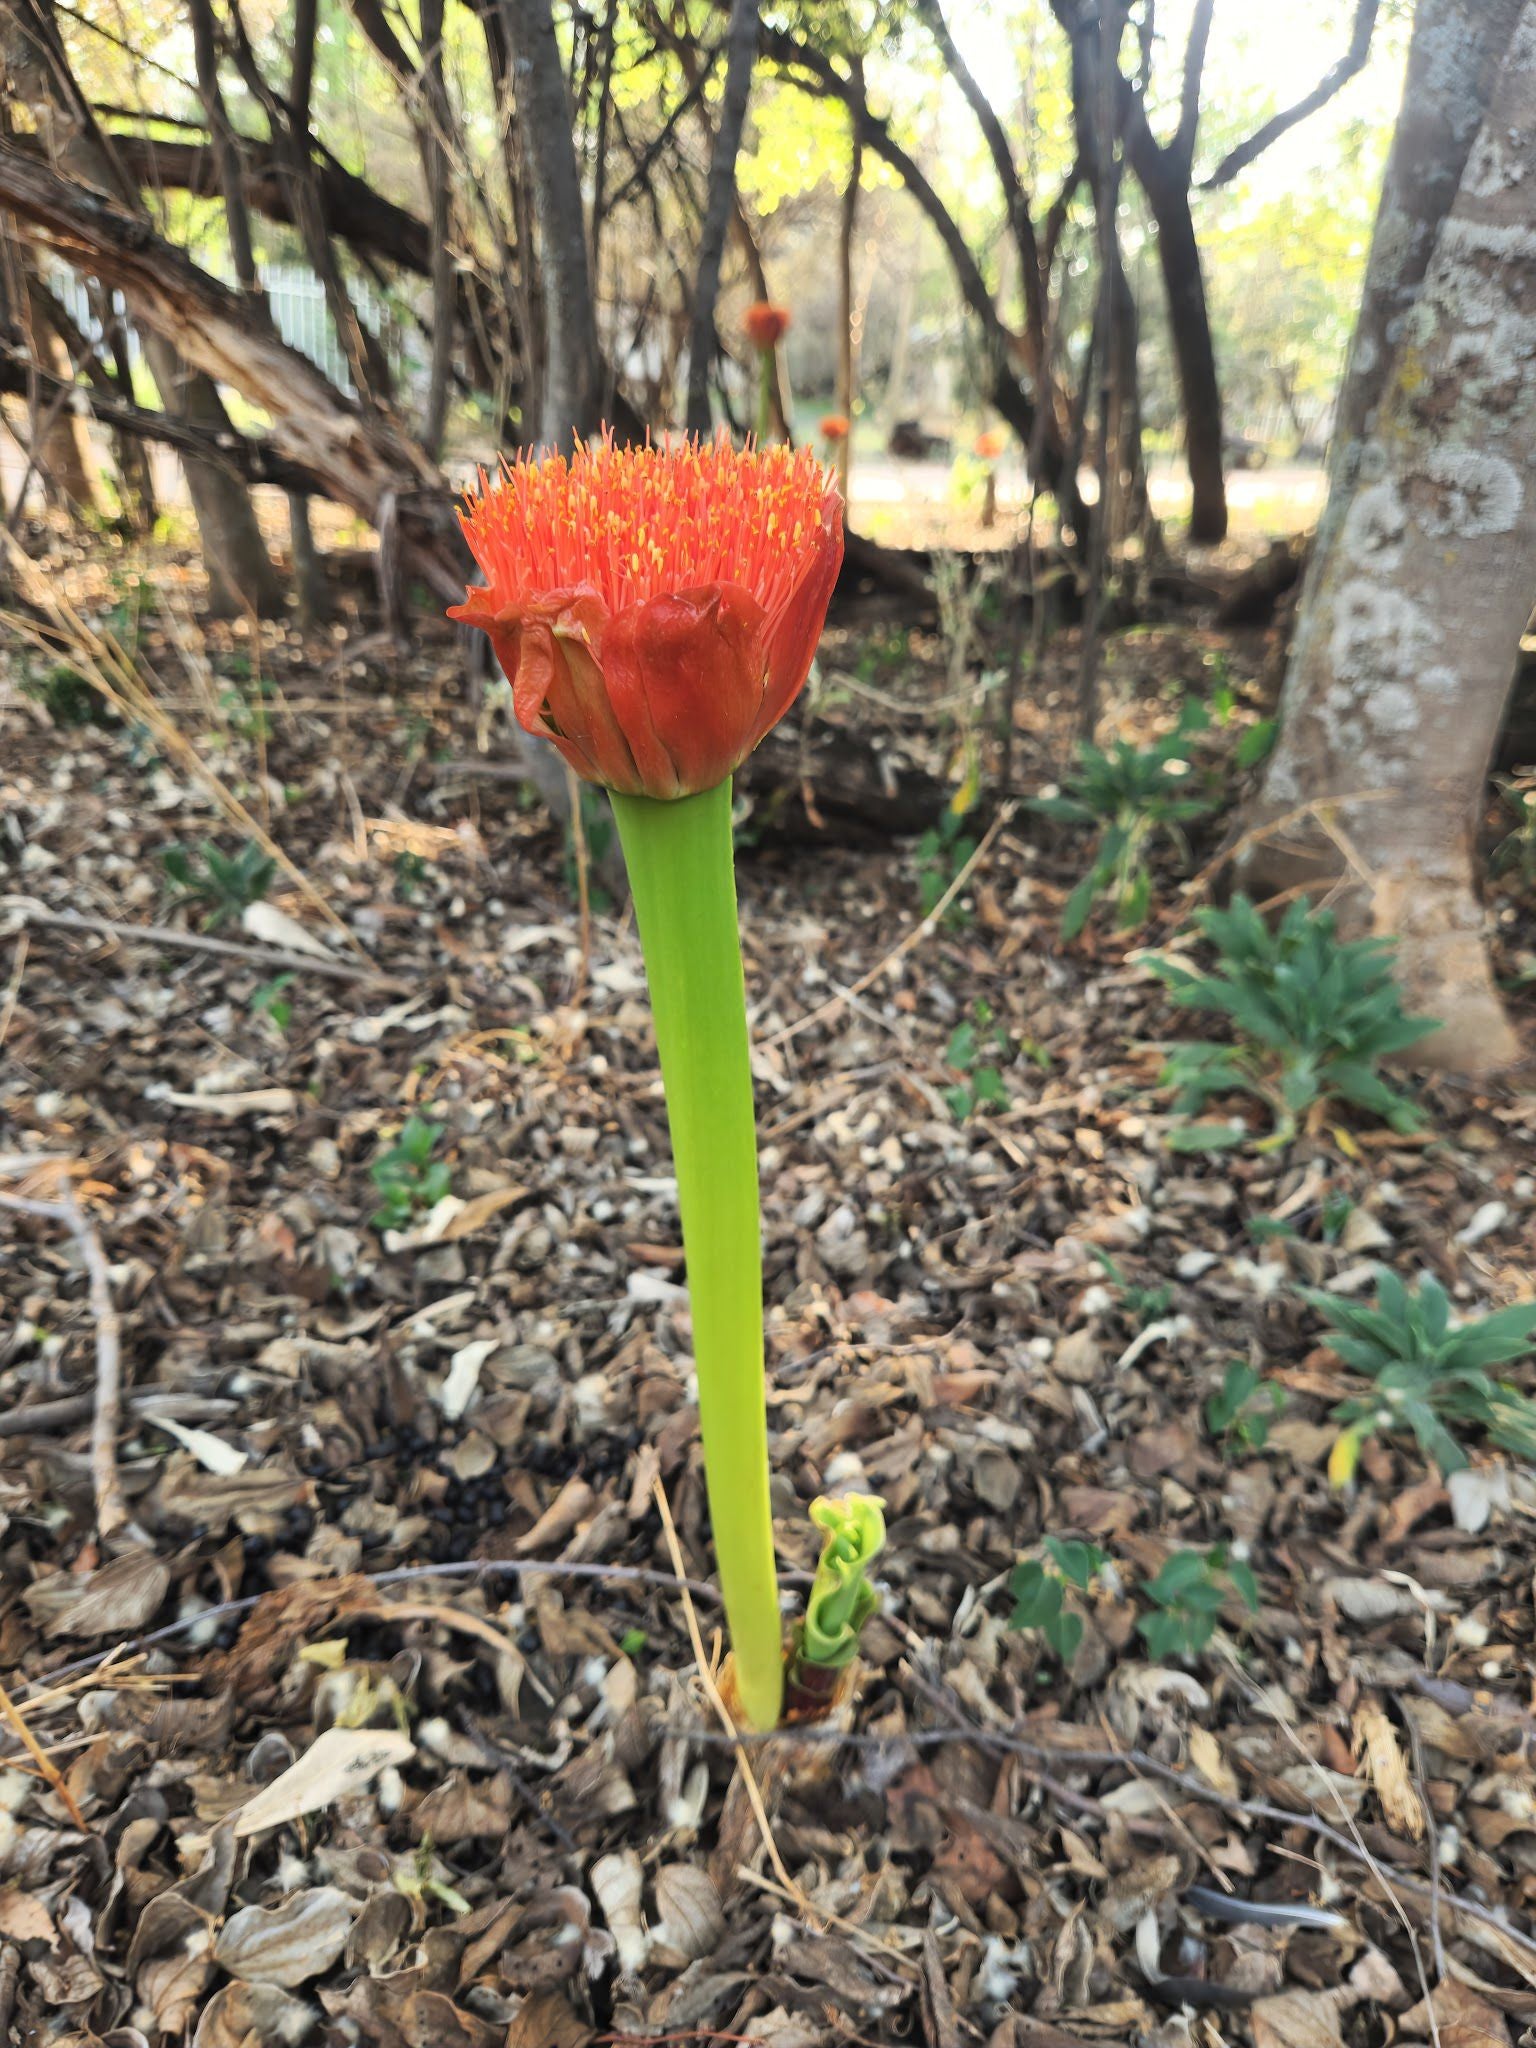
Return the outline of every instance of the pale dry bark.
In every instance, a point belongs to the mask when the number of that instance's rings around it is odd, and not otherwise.
[[[585,215],[573,140],[573,116],[550,0],[499,0],[513,62],[521,140],[526,152],[539,229],[544,325],[543,393],[537,437],[545,447],[568,448],[573,435],[588,436],[600,425],[602,384]]]
[[[1490,972],[1476,891],[1475,842],[1486,778],[1536,577],[1536,190],[1536,0],[1425,0],[1417,22],[1400,146],[1384,194],[1329,501],[1305,591],[1282,702],[1283,731],[1263,785],[1258,822],[1322,803],[1326,812],[1277,831],[1246,862],[1246,880],[1266,888],[1341,881],[1350,917],[1396,939],[1409,1005],[1445,1020],[1422,1056],[1452,1070],[1482,1074],[1513,1061],[1519,1051]],[[1507,20],[1501,47],[1484,40],[1495,12]]]
[[[723,255],[736,195],[736,168],[744,131],[758,41],[759,17],[757,0],[732,0],[724,93],[711,156],[706,207],[700,234],[689,341],[689,369],[686,419],[687,431],[708,438],[713,422],[709,380],[717,350],[715,315]]]
[[[0,0],[0,56],[10,94],[29,107],[49,161],[143,216],[140,194],[126,183],[73,76],[52,19],[41,0]],[[198,525],[213,612],[237,613],[251,607],[266,614],[281,611],[284,593],[266,551],[247,489],[232,473],[188,457],[183,467]],[[144,336],[145,354],[166,408],[204,436],[228,433],[231,427],[214,382],[181,359],[171,338],[157,328]]]

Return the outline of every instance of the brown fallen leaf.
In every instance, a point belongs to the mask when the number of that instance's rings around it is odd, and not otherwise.
[[[114,1559],[96,1571],[83,1575],[55,1574],[26,1589],[23,1599],[49,1638],[131,1635],[142,1629],[159,1608],[169,1588],[170,1576],[167,1566],[147,1551],[134,1550]]]
[[[324,1730],[302,1757],[244,1804],[233,1817],[233,1835],[242,1839],[328,1806],[340,1798],[365,1790],[385,1767],[404,1763],[415,1755],[415,1744],[410,1737],[394,1730],[357,1730],[334,1727]]]
[[[333,1885],[297,1890],[272,1908],[250,1905],[233,1914],[218,1933],[213,1952],[215,1961],[232,1976],[292,1989],[329,1968],[342,1951],[361,1906]]]
[[[1414,1786],[1393,1724],[1380,1708],[1362,1703],[1353,1717],[1354,1752],[1361,1758],[1392,1830],[1415,1841],[1423,1839],[1425,1820],[1422,1803]]]
[[[1504,2015],[1484,1997],[1464,1983],[1447,1978],[1437,1985],[1429,2002],[1423,2001],[1402,2016],[1401,2032],[1406,2037],[1417,2033],[1431,2039],[1437,2032],[1440,2048],[1510,2048],[1509,2027]],[[1432,2008],[1434,2024],[1429,2019]]]
[[[1294,1990],[1256,2001],[1248,2013],[1254,2048],[1339,2048],[1342,2041],[1340,2022],[1341,2005],[1349,2000],[1349,1994],[1336,1991],[1318,1992]]]
[[[593,2029],[575,2013],[563,1995],[553,1988],[532,1993],[523,2003],[510,2025],[502,2048],[585,2048],[593,2039]]]

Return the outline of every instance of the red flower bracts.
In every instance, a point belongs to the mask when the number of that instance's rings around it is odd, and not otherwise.
[[[842,500],[812,452],[781,447],[737,451],[725,440],[622,449],[606,439],[567,458],[519,459],[469,495],[459,516],[469,547],[487,580],[449,614],[487,632],[512,687],[515,713],[524,730],[549,737],[579,776],[628,794],[674,799],[715,787],[727,778],[789,709],[807,678],[843,553]]]

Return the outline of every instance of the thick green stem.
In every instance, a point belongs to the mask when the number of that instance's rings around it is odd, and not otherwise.
[[[772,1536],[764,1383],[761,1236],[753,1098],[731,835],[731,788],[728,780],[712,790],[675,801],[612,794],[647,968],[675,1162],[691,1308],[707,1486],[718,1570],[732,1643],[737,1696],[747,1724],[761,1730],[777,1724],[782,1698],[782,1637]]]
[[[775,347],[771,345],[759,349],[759,365],[756,426],[756,438],[759,447],[768,447],[774,440],[774,404],[776,373]]]

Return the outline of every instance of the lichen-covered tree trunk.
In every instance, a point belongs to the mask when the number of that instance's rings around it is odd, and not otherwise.
[[[1536,0],[1421,0],[1394,177],[1387,180],[1370,266],[1365,312],[1342,411],[1349,439],[1335,452],[1328,503],[1302,603],[1282,701],[1282,730],[1253,823],[1269,829],[1244,861],[1245,879],[1264,889],[1339,884],[1351,918],[1396,940],[1410,1003],[1445,1020],[1424,1056],[1458,1072],[1487,1073],[1518,1054],[1484,951],[1475,861],[1478,820],[1516,653],[1536,585],[1536,240]],[[1422,92],[1437,96],[1431,116],[1417,101]],[[1494,15],[1503,16],[1503,39],[1489,35]]]

